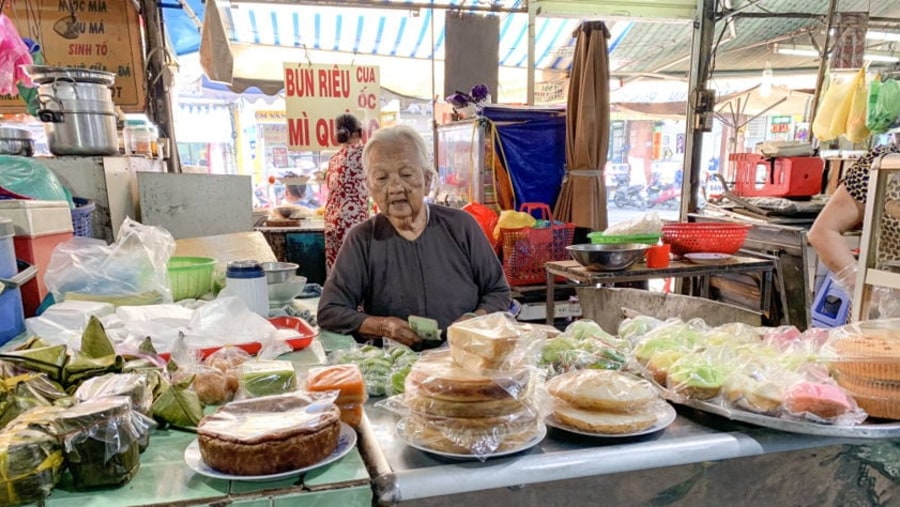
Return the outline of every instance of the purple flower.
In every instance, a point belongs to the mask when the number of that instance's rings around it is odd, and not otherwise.
[[[475,102],[481,102],[487,99],[490,94],[490,90],[485,84],[480,84],[473,87],[470,93]]]

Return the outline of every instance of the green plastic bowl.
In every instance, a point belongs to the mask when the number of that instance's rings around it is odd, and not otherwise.
[[[605,235],[601,232],[590,232],[588,236],[592,244],[615,244],[638,243],[653,245],[657,244],[660,240],[662,234],[646,234],[624,235]]]
[[[212,290],[213,275],[217,261],[213,258],[203,257],[171,257],[168,263],[168,273],[172,295],[174,301],[191,298],[199,298]]]

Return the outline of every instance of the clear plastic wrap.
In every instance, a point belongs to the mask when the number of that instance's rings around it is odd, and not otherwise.
[[[619,435],[645,431],[659,424],[671,422],[672,410],[662,398],[659,391],[648,381],[623,372],[607,370],[580,370],[561,374],[547,382],[547,389],[552,398],[552,425],[577,433],[605,435]]]
[[[41,430],[55,437],[63,446],[67,465],[72,474],[74,489],[81,490],[119,486],[130,481],[139,468],[141,448],[146,446],[153,422],[132,409],[130,398],[123,396],[111,396],[83,402],[68,408],[48,407],[24,414],[11,423],[12,428],[28,427]]]
[[[615,370],[620,370],[625,366],[630,348],[630,343],[626,340],[620,339],[608,334],[597,324],[593,320],[583,319],[570,324],[562,334],[544,342],[540,358],[539,365],[547,372],[548,378],[562,373],[587,368]]]
[[[335,403],[342,407],[355,404],[359,405],[365,402],[368,397],[361,371],[356,364],[343,364],[312,368],[307,372],[306,389],[311,392],[339,391],[339,395]]]
[[[268,475],[301,468],[319,462],[333,452],[337,446],[340,432],[339,409],[334,403],[338,391],[322,393],[308,393],[296,391],[288,394],[268,396],[228,403],[202,419],[198,427],[198,437],[201,456],[207,465],[222,472],[235,475]]]
[[[242,363],[239,381],[239,388],[236,398],[241,399],[275,395],[287,393],[297,390],[297,382],[296,373],[293,365],[290,361],[282,360],[262,360],[256,359]]]
[[[217,369],[226,375],[227,389],[233,394],[239,389],[239,382],[240,366],[245,362],[253,358],[252,356],[241,348],[234,346],[226,346],[212,353],[203,360],[203,364]]]
[[[861,407],[874,417],[900,420],[900,319],[885,319],[859,322],[833,329],[830,333],[827,341],[820,351],[820,357],[829,367],[837,383],[850,394]]]
[[[412,446],[436,453],[468,456],[483,460],[494,455],[522,449],[539,441],[545,431],[543,421],[548,405],[545,393],[542,388],[542,372],[534,367],[522,367],[511,370],[483,370],[476,372],[457,366],[448,350],[425,352],[412,367],[405,381],[405,393],[380,401],[377,405],[405,416],[397,425],[398,434]]]
[[[494,370],[536,365],[547,334],[542,330],[518,323],[511,314],[504,312],[496,312],[490,314],[461,321],[450,325],[447,330],[447,340],[453,359],[460,367],[476,372],[483,370]]]
[[[78,388],[75,393],[75,397],[78,402],[83,402],[94,399],[110,396],[126,396],[130,398],[134,409],[144,414],[149,414],[153,399],[152,392],[148,386],[147,377],[136,373],[128,373],[124,374],[108,374],[86,380]]]
[[[368,345],[356,345],[346,350],[338,350],[329,355],[329,364],[356,364],[362,373],[366,389],[369,396],[380,396],[397,394],[403,391],[403,382],[410,366],[419,358],[418,353],[406,346],[390,340],[385,340],[385,348]]]

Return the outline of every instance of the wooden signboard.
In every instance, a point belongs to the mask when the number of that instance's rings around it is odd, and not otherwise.
[[[36,41],[41,45],[46,65],[87,68],[112,72],[118,75],[113,89],[113,101],[126,112],[144,112],[146,99],[146,83],[143,59],[142,42],[137,10],[131,0],[8,0],[3,12],[12,20],[20,35]],[[25,105],[19,97],[0,96],[0,113],[25,113]]]

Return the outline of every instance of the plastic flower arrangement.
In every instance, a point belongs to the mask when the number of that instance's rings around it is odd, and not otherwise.
[[[470,117],[481,111],[484,106],[491,103],[491,96],[489,88],[483,84],[478,84],[472,88],[468,94],[457,90],[456,92],[448,96],[445,100],[453,106],[455,112],[465,118]]]

